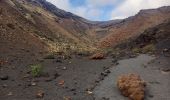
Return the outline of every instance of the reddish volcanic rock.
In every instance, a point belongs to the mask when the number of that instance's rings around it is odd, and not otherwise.
[[[118,78],[117,85],[119,89],[124,96],[128,97],[132,100],[143,100],[144,98],[145,86],[145,82],[141,79],[139,75],[133,74],[129,74],[127,75],[123,75]]]
[[[99,60],[100,59],[104,59],[104,57],[105,57],[103,53],[97,53],[95,54],[91,56],[90,55],[90,59]]]

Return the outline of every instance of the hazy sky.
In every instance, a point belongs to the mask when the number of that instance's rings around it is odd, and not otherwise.
[[[59,8],[73,13],[90,20],[107,20],[125,18],[131,16],[137,13],[139,10],[144,9],[155,8],[163,6],[170,6],[170,0],[47,0],[55,5]]]

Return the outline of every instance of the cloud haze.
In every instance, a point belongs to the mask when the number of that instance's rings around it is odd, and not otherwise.
[[[81,0],[81,3],[80,0],[47,0],[55,5],[59,8],[73,13],[85,18],[92,20],[110,20],[114,19],[127,18],[127,17],[135,15],[139,10],[144,9],[157,8],[163,6],[170,6],[170,0]]]

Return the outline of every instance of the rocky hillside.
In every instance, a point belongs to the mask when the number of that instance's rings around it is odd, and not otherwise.
[[[170,49],[170,29],[169,31],[170,27],[170,19],[168,20],[165,21],[165,22],[158,25],[154,27],[150,28],[146,30],[138,36],[134,38],[130,39],[124,43],[123,43],[117,47],[124,49],[131,49],[132,51],[140,53],[140,52],[147,53],[149,52],[154,53],[152,52],[158,53],[160,54],[164,52],[168,53],[168,52]],[[169,53],[170,55],[170,52]]]
[[[37,31],[37,29],[35,25],[28,20],[16,9],[13,7],[15,6],[11,1],[7,0],[1,0],[0,3],[0,55],[1,53],[0,57],[4,58],[8,57],[7,59],[12,57],[19,56],[26,56],[28,57],[30,55],[39,56],[43,54],[41,53],[48,51],[48,46],[45,42],[39,35],[35,34],[35,31]]]
[[[101,21],[90,21],[69,12],[60,9],[45,0],[0,0],[0,33],[1,31],[0,38],[0,44],[2,48],[0,52],[9,52],[10,54],[13,49],[15,50],[12,52],[20,52],[20,49],[28,51],[33,51],[31,53],[40,54],[36,52],[67,52],[71,53],[80,52],[93,52],[99,50],[103,47],[111,47],[115,46],[120,43],[134,37],[138,36],[145,30],[151,27],[153,27],[164,22],[166,19],[170,18],[170,7],[164,7],[157,9],[146,10],[142,10],[136,15],[123,20],[116,20],[100,22]]]
[[[123,20],[115,25],[109,26],[106,28],[104,29],[107,29],[108,35],[102,39],[101,38],[100,44],[99,42],[100,47],[111,47],[116,45],[130,38],[136,37],[136,36],[140,35],[143,31],[147,29],[155,26],[162,23],[166,20],[170,18],[170,6],[166,6],[168,7],[163,7],[156,9],[142,10],[137,14],[136,15]]]

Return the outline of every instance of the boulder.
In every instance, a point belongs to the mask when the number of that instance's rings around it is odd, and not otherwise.
[[[97,54],[92,54],[94,55],[90,56],[90,59],[97,60],[104,59],[105,57],[103,53],[95,53]]]

